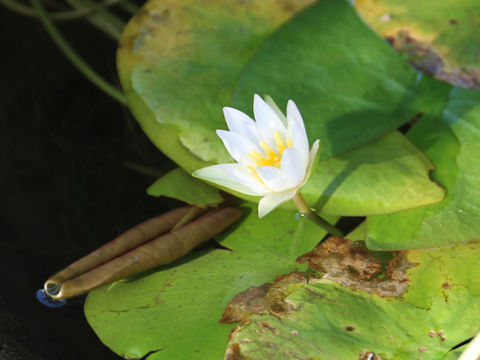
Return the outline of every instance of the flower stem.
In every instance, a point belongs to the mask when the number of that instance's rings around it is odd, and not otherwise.
[[[31,0],[32,6],[37,13],[43,25],[54,41],[66,56],[77,68],[80,71],[91,81],[98,87],[113,98],[123,104],[126,104],[126,99],[123,93],[105,80],[89,67],[77,54],[70,46],[69,44],[61,34],[56,27],[41,3],[40,0]]]
[[[300,193],[297,193],[293,198],[293,200],[302,217],[303,217],[311,221],[321,227],[329,233],[336,236],[342,237],[345,235],[341,231],[321,217],[310,208]]]
[[[473,339],[470,343],[467,348],[462,354],[459,359],[460,360],[476,360],[480,358],[480,331]]]

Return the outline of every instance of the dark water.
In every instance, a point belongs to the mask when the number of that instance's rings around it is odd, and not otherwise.
[[[83,300],[79,299],[59,308],[44,307],[37,301],[36,292],[50,275],[137,223],[176,206],[171,200],[149,198],[143,190],[155,179],[132,172],[124,167],[123,162],[135,162],[166,171],[174,166],[153,147],[125,109],[98,90],[76,71],[57,49],[37,21],[13,14],[0,6],[0,229],[0,270],[1,278],[0,317],[0,359],[63,359],[120,359],[103,345],[89,327],[83,315]],[[115,43],[87,25],[80,22],[72,22],[61,27],[76,49],[97,69],[108,78],[115,82],[114,58],[116,47]]]

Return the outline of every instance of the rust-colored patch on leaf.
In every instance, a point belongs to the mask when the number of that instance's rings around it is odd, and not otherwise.
[[[236,322],[247,323],[249,315],[267,312],[276,315],[288,310],[288,304],[282,302],[286,295],[286,289],[289,284],[302,282],[306,282],[305,274],[300,272],[293,272],[286,275],[278,276],[273,284],[269,282],[258,287],[253,286],[237,295],[228,303],[221,319],[219,323],[232,323]]]
[[[258,325],[262,326],[261,327],[269,330],[272,331],[273,334],[276,335],[278,334],[278,331],[267,321],[262,321],[258,322]]]
[[[438,79],[449,83],[458,86],[480,90],[480,72],[472,67],[464,67],[460,68],[447,65],[441,55],[433,49],[429,43],[421,40],[411,35],[409,30],[400,30],[394,34],[386,37],[387,41],[398,51],[407,55],[410,63],[419,70],[431,75]]]
[[[248,358],[242,355],[240,347],[241,346],[237,343],[235,343],[233,344],[227,348],[227,351],[225,355],[225,360],[247,360]]]
[[[316,248],[297,259],[298,263],[308,263],[311,269],[321,272],[325,278],[335,281],[344,286],[370,293],[375,293],[382,297],[399,297],[405,292],[408,286],[408,279],[405,275],[406,270],[415,265],[409,263],[403,252],[393,253],[397,255],[383,266],[381,261],[365,248],[349,240],[338,237],[331,237]],[[267,283],[257,287],[253,286],[237,295],[228,303],[219,323],[229,323],[239,322],[243,324],[248,323],[251,315],[266,313],[279,317],[283,313],[293,310],[290,304],[285,299],[288,295],[288,285],[310,281],[315,281],[318,277],[296,271],[289,274],[278,276],[273,283]],[[347,331],[352,331],[356,328],[347,326]]]
[[[344,286],[349,287],[371,293],[375,293],[382,297],[398,297],[404,293],[408,286],[408,279],[405,275],[406,270],[414,265],[409,263],[403,252],[397,252],[395,257],[386,264],[383,277],[381,260],[377,258],[365,248],[356,244],[349,240],[338,237],[331,237],[324,242],[312,251],[304,255],[296,260],[300,263],[308,263],[312,269],[325,273],[323,277],[333,280]]]

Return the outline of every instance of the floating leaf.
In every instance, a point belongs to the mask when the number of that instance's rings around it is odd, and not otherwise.
[[[321,139],[321,161],[344,153],[392,131],[409,120],[405,113],[412,99],[412,91],[415,87],[416,72],[381,39],[365,25],[347,1],[320,1],[295,17],[265,40],[243,70],[232,101],[233,106],[251,114],[252,93],[269,94],[282,109],[288,99],[293,99],[301,111],[310,141]]]
[[[189,358],[194,359],[218,359],[223,356],[231,326],[219,323],[225,306],[235,295],[252,285],[258,285],[273,280],[276,275],[294,270],[301,266],[295,263],[296,257],[311,249],[321,240],[325,233],[316,226],[307,222],[295,220],[293,211],[277,210],[263,219],[258,219],[255,205],[249,204],[243,208],[248,214],[238,227],[220,238],[222,245],[230,247],[234,251],[222,250],[201,251],[185,258],[170,266],[159,268],[146,274],[99,289],[89,294],[85,308],[86,318],[101,340],[115,352],[126,358],[140,358],[150,351],[161,350],[149,356],[149,359]]]
[[[480,238],[480,225],[478,218],[480,211],[480,159],[473,154],[480,154],[480,92],[453,87],[428,78],[424,78],[413,111],[425,113],[423,117],[408,133],[408,137],[429,156],[438,170],[433,173],[433,178],[446,187],[447,195],[444,201],[438,204],[388,215],[374,216],[367,218],[367,246],[372,249],[396,249],[423,248],[446,245],[459,242],[465,242]]]
[[[409,262],[411,267],[406,270],[408,289],[405,295],[385,298],[349,287],[344,287],[325,277],[319,280],[311,280],[308,285],[298,276],[295,284],[280,277],[273,286],[275,291],[268,292],[263,302],[269,306],[270,313],[266,312],[244,318],[245,325],[240,325],[231,336],[227,358],[270,359],[312,358],[317,359],[416,359],[457,359],[458,352],[449,353],[450,348],[474,335],[478,330],[480,307],[480,284],[475,268],[480,252],[480,243],[473,243],[434,250],[414,250],[399,254]],[[429,307],[421,307],[426,299]]]
[[[176,168],[154,182],[147,190],[147,194],[154,196],[165,196],[177,199],[187,203],[200,206],[204,206],[219,203],[223,200],[218,190],[214,187],[207,185],[206,183],[195,178],[180,168]]]
[[[405,136],[398,132],[394,132],[355,150],[318,164],[316,171],[309,182],[302,190],[308,202],[323,213],[332,215],[355,216],[361,216],[399,211],[439,202],[444,198],[444,190],[429,180],[429,172],[433,167],[430,161]]]
[[[480,88],[480,57],[478,51],[478,15],[480,11],[480,3],[476,0],[465,0],[461,2],[454,0],[441,0],[434,3],[425,1],[405,0],[359,0],[354,2],[358,11],[373,28],[391,41],[394,47],[407,54],[409,61],[417,67],[438,78],[459,86]]]

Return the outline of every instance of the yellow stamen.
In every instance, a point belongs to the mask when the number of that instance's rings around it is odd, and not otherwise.
[[[262,148],[264,151],[266,155],[266,158],[264,159],[268,160],[275,161],[273,160],[280,157],[263,141],[260,141],[259,144]]]
[[[255,167],[253,166],[247,166],[247,167],[249,171],[251,176],[255,177],[260,183],[264,184],[263,180],[262,180],[258,174],[258,173]]]
[[[277,146],[277,149],[281,156],[286,147],[282,138],[278,130],[274,134],[275,141]]]
[[[258,166],[262,166],[258,164],[262,164],[264,161],[264,159],[262,155],[260,154],[255,150],[251,150],[248,155]]]
[[[283,152],[287,147],[293,147],[293,143],[290,138],[286,138],[286,147],[284,141],[280,133],[277,130],[274,134],[274,137],[278,154],[264,141],[260,141],[259,144],[265,153],[265,156],[261,155],[260,153],[255,150],[251,150],[248,155],[252,159],[256,166],[247,166],[248,170],[249,170],[251,175],[255,177],[259,181],[263,183],[255,167],[272,166],[279,168],[281,167],[281,160]]]
[[[274,134],[275,142],[278,153],[273,150],[265,141],[261,141],[258,143],[265,153],[265,156],[261,155],[257,150],[251,150],[248,154],[253,161],[257,167],[268,166],[273,166],[280,169],[282,158],[283,151],[288,147],[293,147],[293,143],[291,139],[287,137],[287,146],[285,146],[285,142],[283,141],[282,136],[277,130]],[[258,177],[257,171],[254,166],[250,166],[249,169],[254,176]]]

